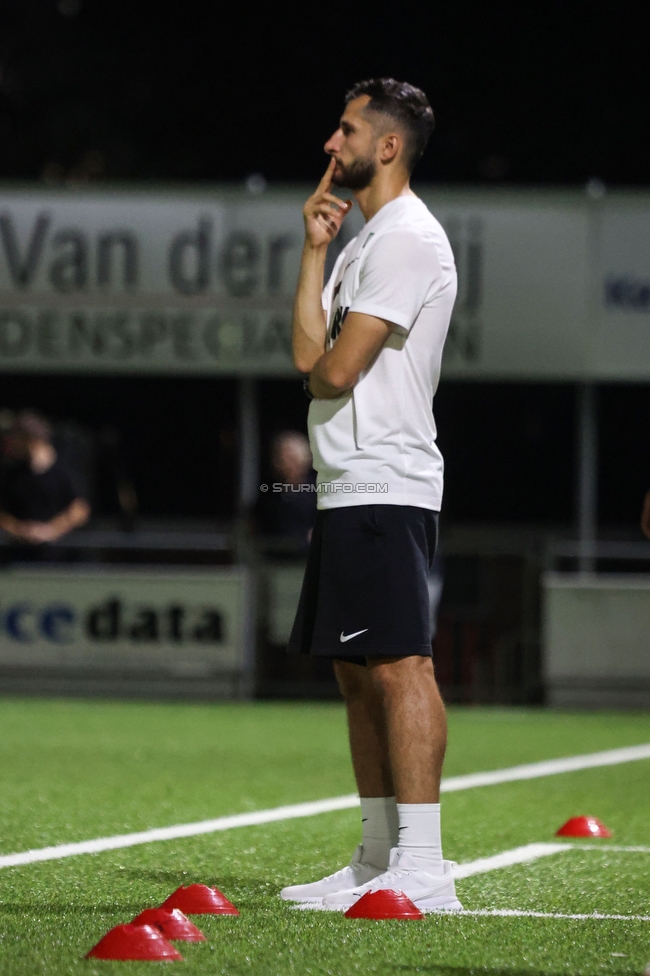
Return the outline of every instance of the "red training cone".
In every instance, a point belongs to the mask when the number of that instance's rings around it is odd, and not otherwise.
[[[403,892],[389,889],[381,889],[374,892],[367,892],[345,912],[345,918],[387,919],[391,918],[410,919],[421,919],[425,916]]]
[[[570,819],[557,830],[556,836],[567,837],[589,837],[612,838],[612,833],[598,818],[591,816],[577,816]]]
[[[167,909],[177,908],[188,914],[201,914],[236,915],[240,914],[234,905],[215,887],[210,887],[200,884],[193,884],[186,887],[181,886],[166,899],[160,907]]]
[[[148,925],[125,924],[114,927],[87,953],[86,958],[93,958],[118,960],[178,961],[183,959],[179,952],[166,940],[158,929]]]
[[[158,929],[166,939],[193,942],[206,941],[205,936],[179,909],[168,909],[159,908],[155,909],[147,909],[134,918],[132,924],[151,925]]]

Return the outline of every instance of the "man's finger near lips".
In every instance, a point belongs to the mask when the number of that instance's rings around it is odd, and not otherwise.
[[[333,156],[321,180],[317,189],[317,192],[327,188],[331,185],[331,180],[335,164]]]

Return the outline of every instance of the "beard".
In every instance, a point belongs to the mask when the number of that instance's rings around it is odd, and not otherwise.
[[[376,173],[376,161],[371,157],[364,159],[356,159],[346,166],[338,161],[332,180],[335,186],[344,187],[352,191],[359,191],[364,189],[370,184]]]

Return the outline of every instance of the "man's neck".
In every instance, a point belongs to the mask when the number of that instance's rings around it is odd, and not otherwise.
[[[385,177],[381,172],[378,176],[382,179],[375,178],[368,187],[354,193],[355,197],[366,222],[373,218],[379,210],[388,203],[401,196],[416,196],[411,189],[408,176]]]

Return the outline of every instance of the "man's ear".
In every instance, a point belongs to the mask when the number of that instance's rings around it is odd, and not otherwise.
[[[381,140],[380,159],[382,163],[386,164],[392,162],[398,155],[402,147],[403,141],[398,133],[392,132],[384,135]]]

